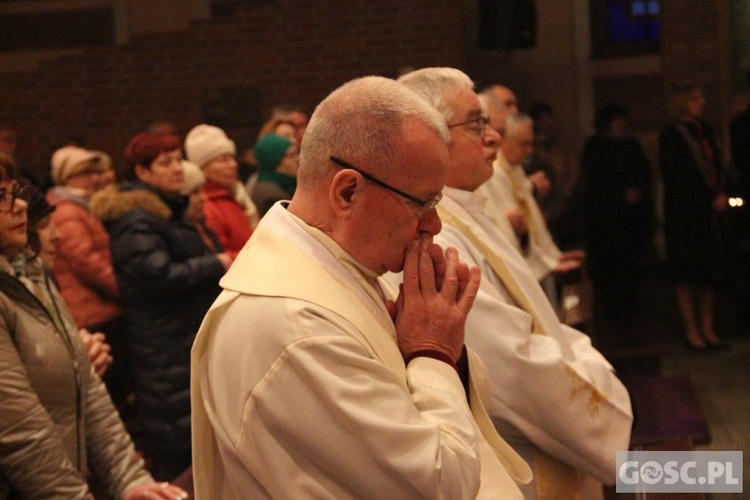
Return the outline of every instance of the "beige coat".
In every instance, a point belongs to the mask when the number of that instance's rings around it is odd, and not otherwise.
[[[89,468],[113,497],[118,497],[131,488],[153,481],[136,454],[132,443],[100,379],[93,371],[71,315],[54,286],[46,278],[38,260],[27,265],[27,275],[36,286],[48,286],[54,300],[50,306],[58,311],[65,329],[56,327],[52,316],[38,298],[20,281],[14,277],[12,267],[4,257],[0,257],[0,402],[0,499],[16,496],[24,498],[91,498],[85,478]]]

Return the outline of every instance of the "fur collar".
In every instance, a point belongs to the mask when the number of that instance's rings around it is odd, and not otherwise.
[[[115,222],[131,211],[139,208],[158,217],[165,219],[171,218],[173,212],[167,204],[154,192],[137,185],[128,186],[110,185],[97,192],[90,201],[89,205],[94,214],[104,223]]]

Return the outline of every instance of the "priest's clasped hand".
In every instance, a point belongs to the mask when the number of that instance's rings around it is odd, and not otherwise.
[[[448,356],[454,361],[458,360],[463,350],[465,321],[477,295],[480,279],[480,270],[460,262],[456,248],[448,248],[444,253],[441,247],[433,243],[430,235],[422,235],[419,240],[414,240],[406,251],[403,274],[403,281],[395,307],[395,322],[398,345],[405,360],[418,351],[435,351]]]

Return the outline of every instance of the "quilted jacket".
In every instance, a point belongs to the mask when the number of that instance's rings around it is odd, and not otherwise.
[[[0,380],[0,498],[92,498],[86,482],[87,470],[91,471],[112,496],[119,497],[129,489],[153,481],[135,452],[134,446],[111,401],[104,385],[93,371],[71,315],[54,286],[44,272],[40,262],[36,260],[26,265],[26,274],[37,287],[47,287],[52,298],[47,308],[14,274],[12,266],[5,257],[0,256]],[[51,310],[62,319],[56,325]]]
[[[218,283],[224,272],[224,266],[206,246],[192,223],[184,217],[187,199],[156,192],[144,184],[134,183],[105,188],[93,196],[90,207],[104,223],[110,234],[112,260],[120,290],[121,299],[128,325],[128,339],[138,404],[138,420],[144,431],[143,449],[148,453],[169,453],[172,457],[182,456],[189,462],[191,454],[190,437],[190,349],[203,318],[220,291]]]
[[[88,328],[111,320],[120,315],[119,292],[111,260],[109,241],[109,236],[100,220],[91,212],[85,200],[64,187],[59,186],[52,189],[47,196],[48,201],[56,206],[56,210],[52,213],[52,219],[60,235],[54,266],[54,274],[64,299],[72,312],[78,326]]]

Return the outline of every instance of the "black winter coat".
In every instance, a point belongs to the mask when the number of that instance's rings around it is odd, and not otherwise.
[[[207,248],[195,228],[183,215],[188,201],[182,197],[161,194],[142,184],[128,184],[120,188],[113,186],[99,192],[91,201],[92,210],[102,219],[110,234],[113,266],[118,280],[122,302],[128,324],[128,342],[136,384],[139,421],[145,432],[144,448],[151,453],[185,454],[189,461],[191,436],[190,419],[190,349],[203,318],[220,291],[218,284],[225,271],[220,261]]]
[[[613,138],[602,135],[596,135],[588,139],[581,160],[584,179],[584,231],[587,253],[587,262],[592,275],[599,270],[626,266],[630,268],[636,267],[646,248],[653,231],[654,221],[652,198],[650,190],[651,174],[650,164],[639,142],[633,137]],[[630,189],[638,189],[642,193],[637,203],[627,203],[626,192]]]

